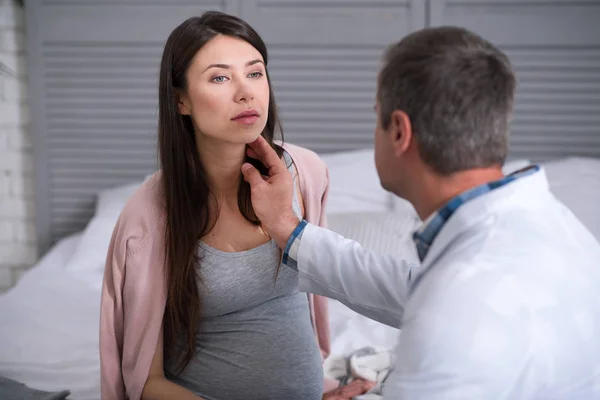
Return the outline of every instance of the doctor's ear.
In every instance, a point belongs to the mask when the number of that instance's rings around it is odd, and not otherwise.
[[[404,111],[398,110],[394,110],[390,117],[389,132],[394,152],[398,156],[404,154],[410,146],[412,139],[412,125],[409,116]]]

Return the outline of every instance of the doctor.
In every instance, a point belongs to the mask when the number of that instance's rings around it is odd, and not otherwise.
[[[397,363],[385,386],[386,399],[415,400],[494,399],[551,399],[586,400],[600,398],[600,244],[550,192],[543,168],[536,165],[506,177],[500,172],[508,151],[509,124],[515,88],[515,77],[507,57],[490,43],[461,28],[444,27],[421,30],[408,36],[387,50],[379,76],[376,100],[375,161],[382,187],[411,202],[424,222],[413,238],[423,264],[413,268],[402,260],[377,254],[332,232],[298,220],[291,209],[293,185],[289,172],[263,139],[252,144],[248,155],[261,159],[271,172],[266,181],[249,164],[242,167],[245,179],[251,184],[253,207],[268,232],[284,250],[284,263],[298,271],[301,289],[336,299],[365,316],[402,329],[397,350]]]

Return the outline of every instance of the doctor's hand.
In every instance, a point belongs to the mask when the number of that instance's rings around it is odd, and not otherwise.
[[[251,199],[253,208],[263,227],[276,242],[279,247],[283,249],[292,233],[300,221],[292,209],[293,194],[295,189],[292,176],[284,163],[263,137],[259,136],[256,140],[248,145],[247,155],[262,162],[269,172],[267,177],[261,176],[258,170],[248,163],[242,164],[242,174],[251,187]]]

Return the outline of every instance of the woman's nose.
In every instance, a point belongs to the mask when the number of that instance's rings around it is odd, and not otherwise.
[[[240,84],[236,93],[236,101],[239,102],[245,102],[249,101],[253,99],[253,95],[252,90],[247,83],[241,83]]]

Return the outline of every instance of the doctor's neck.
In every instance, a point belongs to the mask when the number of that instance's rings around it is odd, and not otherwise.
[[[232,143],[219,140],[202,135],[196,135],[196,146],[203,166],[207,175],[210,191],[219,199],[233,199],[237,202],[238,189],[242,177],[241,172],[241,167],[244,161],[246,145],[242,143]]]
[[[409,201],[412,203],[421,219],[425,220],[435,212],[441,208],[453,198],[469,190],[481,185],[498,180],[504,177],[501,166],[495,166],[484,168],[472,169],[444,176],[428,171],[422,174],[419,181],[418,187],[413,188]]]

